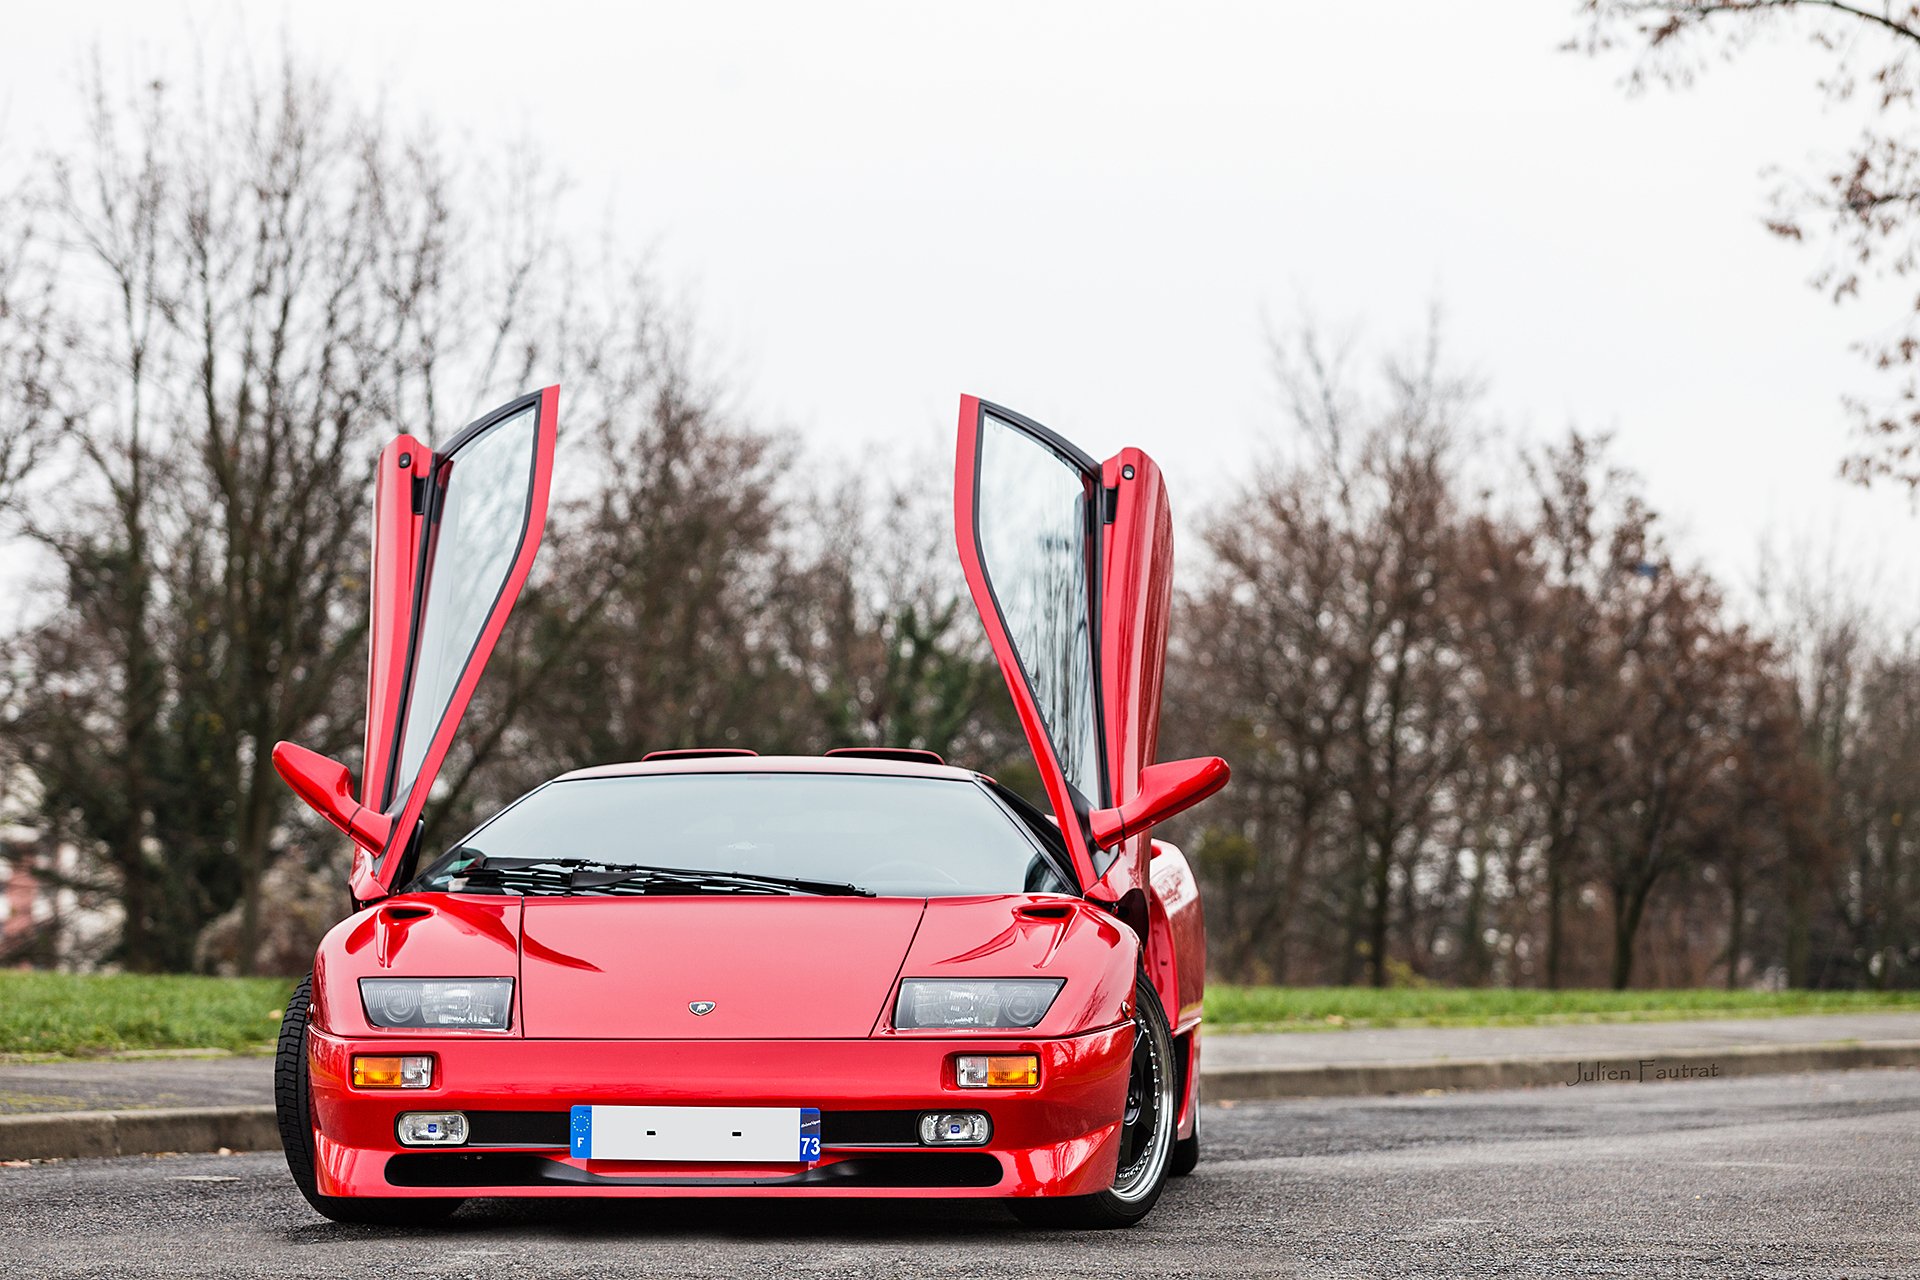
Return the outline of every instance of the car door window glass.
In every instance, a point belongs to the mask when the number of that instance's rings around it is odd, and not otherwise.
[[[538,406],[533,406],[485,429],[442,462],[434,475],[439,516],[429,534],[422,572],[419,636],[412,668],[391,812],[404,803],[508,576],[526,532],[534,479]]]
[[[1082,472],[1031,435],[987,413],[980,426],[976,522],[981,560],[996,602],[1066,781],[1089,805],[1103,804],[1100,744],[1096,716],[1090,576],[1094,505],[1100,491]]]

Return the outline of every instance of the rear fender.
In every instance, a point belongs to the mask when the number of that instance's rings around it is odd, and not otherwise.
[[[1206,948],[1204,918],[1197,882],[1182,851],[1170,843],[1154,839],[1151,852],[1152,892],[1149,897],[1148,967],[1156,989],[1172,1021],[1176,1037],[1192,1030],[1201,1022],[1206,970]]]

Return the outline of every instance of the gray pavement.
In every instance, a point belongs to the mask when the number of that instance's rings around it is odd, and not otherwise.
[[[1405,1027],[1274,1034],[1209,1034],[1204,1043],[1203,1064],[1220,1069],[1358,1062],[1397,1062],[1504,1057],[1561,1056],[1614,1057],[1644,1053],[1667,1054],[1698,1049],[1840,1042],[1920,1041],[1920,1011],[1737,1019],[1709,1019],[1504,1027]]]
[[[131,1058],[53,1062],[0,1062],[0,1115],[271,1104],[273,1060],[267,1056],[214,1056],[202,1057]]]
[[[1194,1176],[1174,1182],[1149,1221],[1133,1231],[1083,1236],[1025,1229],[992,1203],[764,1201],[475,1201],[434,1232],[338,1227],[319,1218],[296,1196],[278,1155],[129,1157],[0,1168],[0,1254],[20,1276],[212,1277],[385,1275],[562,1277],[619,1275],[1048,1276],[1410,1276],[1912,1277],[1920,1273],[1920,1071],[1862,1071],[1697,1083],[1591,1085],[1501,1093],[1250,1103],[1205,1111],[1206,1156]]]

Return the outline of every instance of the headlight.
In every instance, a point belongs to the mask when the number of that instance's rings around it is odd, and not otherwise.
[[[512,1002],[513,978],[437,979],[362,978],[360,988],[365,1015],[374,1026],[384,1028],[507,1030]]]
[[[1064,979],[1029,979],[969,981],[907,980],[902,983],[893,1024],[898,1029],[942,1028],[1031,1028],[1043,1018],[1063,985]]]

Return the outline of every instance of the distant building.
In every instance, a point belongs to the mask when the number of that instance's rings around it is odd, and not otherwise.
[[[28,784],[16,770],[0,784],[0,965],[82,969],[95,968],[117,939],[122,912],[117,904],[100,905],[73,888],[57,886],[51,880],[77,878],[83,870],[80,850],[70,843],[53,841],[44,831],[28,822],[22,798]]]

